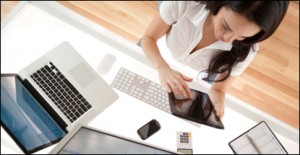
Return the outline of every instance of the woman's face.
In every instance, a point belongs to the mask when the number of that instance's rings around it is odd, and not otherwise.
[[[222,7],[219,11],[216,16],[213,16],[213,21],[215,37],[219,40],[223,41],[224,42],[231,43],[235,40],[239,40],[239,41],[243,40],[248,37],[251,37],[258,33],[261,30],[259,26],[252,22],[248,20],[243,16],[225,7]]]

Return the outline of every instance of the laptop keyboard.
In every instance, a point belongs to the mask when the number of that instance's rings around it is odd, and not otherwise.
[[[146,78],[126,69],[121,67],[114,79],[111,85],[112,87],[117,89],[127,94],[153,106],[159,109],[171,114],[169,103],[168,94],[164,87],[163,87],[159,84]],[[194,124],[192,125],[200,126],[200,124],[192,121],[186,120],[188,122]]]
[[[92,107],[88,102],[76,89],[65,77],[56,67],[52,62],[49,62],[49,63],[38,70],[30,76],[54,103],[69,120],[70,122],[74,122],[76,120]]]

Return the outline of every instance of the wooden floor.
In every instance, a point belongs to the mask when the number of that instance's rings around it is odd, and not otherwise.
[[[255,59],[246,70],[242,76],[233,84],[229,91],[229,93],[284,122],[299,130],[299,2],[291,2],[287,14],[279,28],[272,37],[260,44],[260,50]],[[93,1],[60,1],[59,3],[108,29],[135,44],[145,31],[148,25],[157,13],[157,1]],[[14,7],[17,2],[5,2],[1,1],[1,19],[5,16],[10,9]]]

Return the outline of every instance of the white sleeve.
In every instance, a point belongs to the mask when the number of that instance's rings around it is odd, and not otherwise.
[[[250,48],[250,51],[248,55],[244,61],[243,62],[239,62],[237,65],[232,68],[232,71],[230,75],[233,76],[237,76],[241,75],[244,71],[250,64],[256,55],[257,51],[258,53],[259,48],[259,44],[257,43],[253,45],[254,46]]]
[[[161,17],[166,24],[171,25],[176,22],[183,16],[185,12],[188,8],[189,6],[189,2],[185,1],[163,1],[161,5],[160,6],[159,12]]]

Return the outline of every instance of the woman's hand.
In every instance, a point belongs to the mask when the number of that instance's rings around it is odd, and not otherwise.
[[[234,82],[237,77],[238,76],[230,76],[225,80],[220,82],[216,82],[212,84],[211,88],[210,88],[208,93],[211,100],[213,104],[214,108],[216,112],[216,114],[221,120],[224,115],[225,105],[225,95],[227,91],[233,82]],[[227,75],[224,73],[220,73],[216,78],[216,80],[219,80],[225,77]]]
[[[225,105],[224,103],[225,95],[224,93],[217,90],[211,89],[210,88],[209,93],[208,93],[213,105],[216,112],[217,117],[221,119],[224,115],[224,111]]]
[[[222,119],[224,115],[224,111],[225,105],[224,107],[225,104],[221,102],[217,102],[219,103],[213,103],[214,108],[216,112],[216,114],[218,117],[218,118]]]
[[[164,67],[157,68],[161,84],[165,87],[168,92],[173,92],[175,96],[177,95],[181,95],[185,98],[191,98],[192,100],[192,94],[186,82],[191,82],[193,79],[184,75],[183,75],[177,71],[176,71],[172,69],[168,66],[164,66]]]

